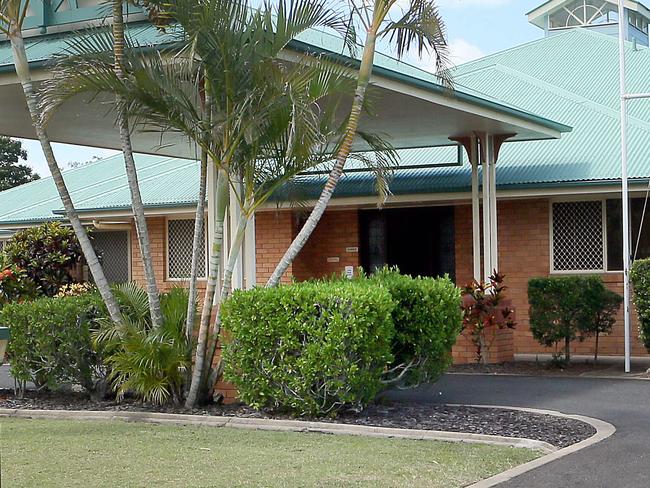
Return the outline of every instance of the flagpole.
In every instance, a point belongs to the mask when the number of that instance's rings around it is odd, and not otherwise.
[[[624,310],[625,372],[629,373],[631,369],[631,353],[630,342],[631,338],[630,309],[630,227],[629,204],[628,171],[628,139],[626,74],[625,51],[626,32],[624,0],[618,0],[619,55],[620,95],[620,122],[621,156],[622,201],[623,219],[622,223],[623,231],[623,268],[624,290]]]

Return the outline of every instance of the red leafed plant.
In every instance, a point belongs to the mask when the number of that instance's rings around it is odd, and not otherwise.
[[[513,319],[514,313],[511,300],[505,298],[504,293],[507,288],[504,284],[504,275],[500,274],[495,270],[487,283],[474,280],[464,288],[462,293],[463,323],[463,328],[470,331],[472,341],[476,348],[476,359],[478,363],[484,364],[488,362],[491,345],[496,335],[492,333],[488,335],[488,332],[508,328],[513,329],[516,325]]]

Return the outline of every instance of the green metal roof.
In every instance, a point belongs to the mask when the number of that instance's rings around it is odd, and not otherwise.
[[[616,38],[583,29],[575,29],[514,48],[459,67],[454,76],[459,87],[529,110],[551,119],[564,121],[575,128],[560,140],[510,143],[503,146],[497,168],[497,182],[500,189],[539,187],[565,187],[577,185],[600,185],[616,182],[620,173],[618,114],[618,58]],[[120,156],[64,173],[71,186],[74,199],[81,210],[130,207]],[[154,167],[142,181],[146,205],[154,206],[194,204],[198,193],[196,163],[138,155],[138,166],[144,168]],[[468,191],[471,185],[469,164],[397,170],[391,188],[394,195]],[[61,208],[50,179],[46,178],[0,194],[0,222],[53,218],[53,211]],[[650,100],[630,102],[630,176],[643,182],[650,178]],[[630,44],[627,51],[629,91],[648,91],[650,87],[650,50],[645,48],[635,51]],[[370,195],[374,194],[374,177],[369,173],[349,172],[342,180],[336,192],[337,197]],[[454,161],[448,148],[400,150],[404,167]],[[321,191],[323,176],[313,175],[300,177],[277,197],[312,198]],[[167,170],[159,179],[155,179],[157,163]],[[33,202],[27,209],[24,202]]]

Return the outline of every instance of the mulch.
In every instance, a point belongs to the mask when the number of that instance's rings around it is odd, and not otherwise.
[[[371,405],[361,412],[343,412],[336,419],[326,418],[301,418],[305,420],[343,423],[359,425],[444,431],[527,438],[546,442],[560,448],[569,446],[592,436],[597,432],[591,425],[577,420],[514,410],[412,403],[389,403]],[[69,392],[64,393],[28,391],[23,399],[16,398],[11,390],[0,390],[0,408],[21,409],[93,410],[100,411],[140,411],[263,418],[292,418],[257,410],[241,404],[227,405],[210,405],[190,410],[173,406],[155,406],[128,399],[121,402],[109,401],[96,402],[81,393]]]

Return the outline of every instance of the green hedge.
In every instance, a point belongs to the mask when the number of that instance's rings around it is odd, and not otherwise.
[[[397,268],[380,270],[370,277],[370,282],[386,288],[391,295],[396,305],[392,313],[395,332],[392,347],[394,361],[389,369],[395,371],[385,380],[406,387],[436,380],[452,364],[451,350],[462,328],[461,292],[448,277],[435,279],[401,275]],[[403,371],[399,365],[414,365],[400,378]]]
[[[11,327],[11,338],[8,345],[8,352],[12,374],[19,382],[32,381],[39,387],[55,388],[64,383],[78,384],[88,391],[92,391],[97,370],[100,365],[100,361],[92,346],[90,330],[90,324],[103,310],[103,304],[98,294],[90,293],[79,296],[56,298],[43,298],[29,302],[7,304],[0,312],[0,324]]]
[[[634,303],[639,319],[639,335],[649,353],[650,351],[650,259],[636,260],[632,265],[630,277],[634,290]]]
[[[391,317],[394,305],[387,289],[369,286],[365,283],[340,281],[303,283],[271,289],[259,288],[247,291],[237,291],[223,306],[222,317],[224,329],[231,340],[224,345],[225,377],[237,387],[242,400],[254,407],[289,411],[301,415],[315,415],[332,414],[346,406],[362,406],[373,400],[382,387],[381,376],[387,365],[392,361],[391,346],[394,330]]]

